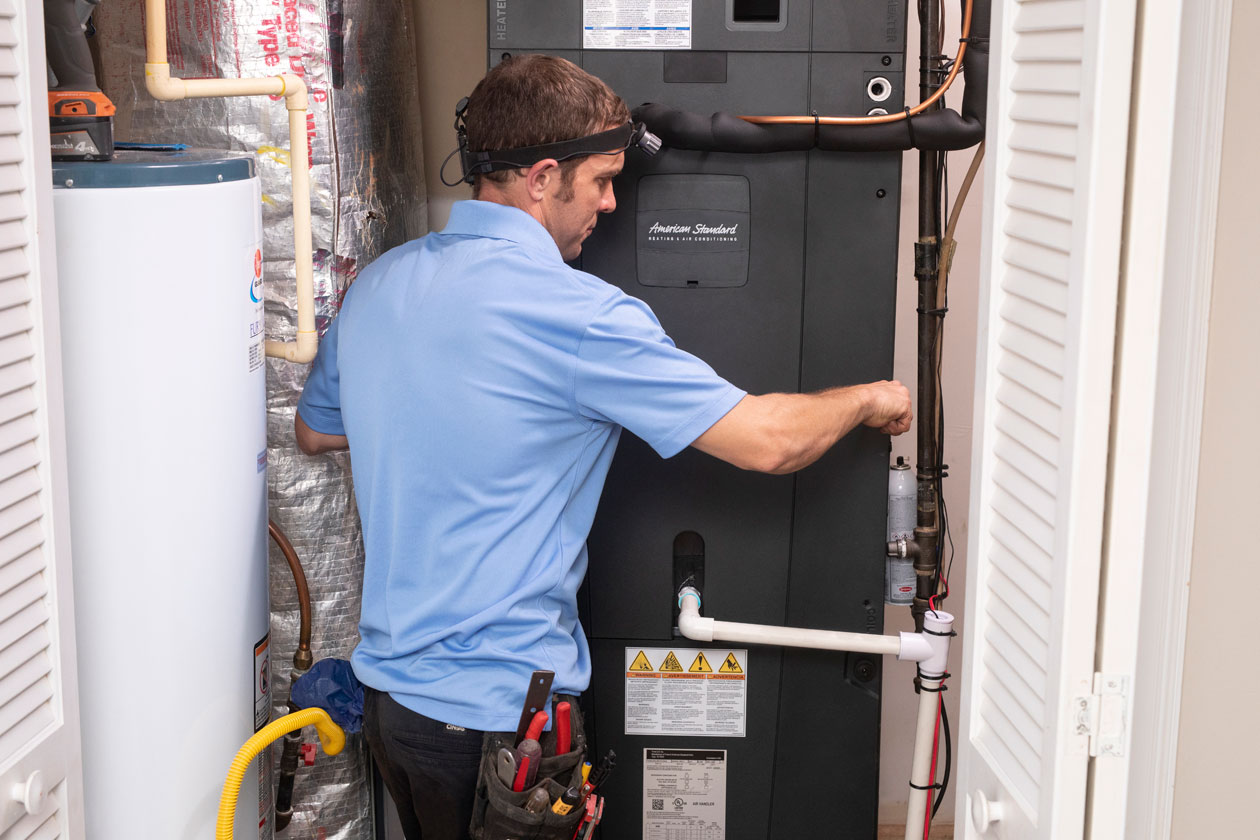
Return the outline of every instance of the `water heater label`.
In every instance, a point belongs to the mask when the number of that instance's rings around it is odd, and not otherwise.
[[[625,649],[625,735],[676,735],[744,737],[746,733],[748,656],[746,650],[674,648],[642,648],[630,647]]]
[[[583,0],[583,49],[691,49],[692,4],[690,0]]]
[[[255,645],[254,650],[254,732],[260,731],[269,722],[271,714],[270,670],[269,655],[269,634]]]
[[[254,731],[259,731],[269,723],[272,711],[268,633],[254,647]],[[258,783],[259,840],[271,840],[274,836],[274,825],[272,821],[273,801],[272,797],[273,783],[271,749],[268,745],[255,761]]]
[[[725,839],[727,754],[724,750],[678,749],[645,748],[644,753],[643,840],[721,840]]]
[[[247,347],[248,369],[251,373],[263,366],[264,362],[264,303],[261,249],[255,245],[249,252],[249,263],[251,267],[249,287],[249,303],[247,309],[248,332]]]

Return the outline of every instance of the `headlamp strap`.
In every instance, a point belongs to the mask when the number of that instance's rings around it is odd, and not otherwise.
[[[582,155],[608,153],[614,149],[621,151],[627,148],[634,133],[634,126],[628,122],[613,129],[592,135],[553,143],[503,150],[467,151],[466,142],[462,142],[464,171],[466,176],[507,169],[528,168],[539,161],[551,158],[563,160]],[[457,118],[457,133],[461,129]],[[466,141],[466,133],[461,140]]]

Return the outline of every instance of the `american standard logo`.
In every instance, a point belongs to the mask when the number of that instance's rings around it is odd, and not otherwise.
[[[685,224],[663,224],[655,221],[648,229],[648,241],[718,242],[725,241],[730,242],[737,241],[739,224],[711,225],[703,223]]]

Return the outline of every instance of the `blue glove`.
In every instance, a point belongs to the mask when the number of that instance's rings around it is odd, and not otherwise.
[[[322,708],[346,733],[356,733],[361,730],[364,705],[364,688],[357,679],[348,660],[327,658],[315,662],[310,669],[293,683],[291,690],[291,702],[299,708]]]

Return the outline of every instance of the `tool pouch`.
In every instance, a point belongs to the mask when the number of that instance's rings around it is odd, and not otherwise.
[[[576,697],[553,695],[552,720],[556,701],[569,700],[571,704],[571,751],[555,756],[556,740],[555,725],[540,738],[543,753],[535,783],[517,793],[499,777],[496,765],[500,748],[513,749],[515,734],[510,732],[485,732],[481,762],[469,832],[472,840],[571,840],[584,811],[576,805],[567,815],[556,815],[550,808],[570,786],[581,787],[581,768],[586,758],[586,739]],[[548,791],[548,805],[542,813],[530,813],[524,807],[531,793],[541,787]]]

